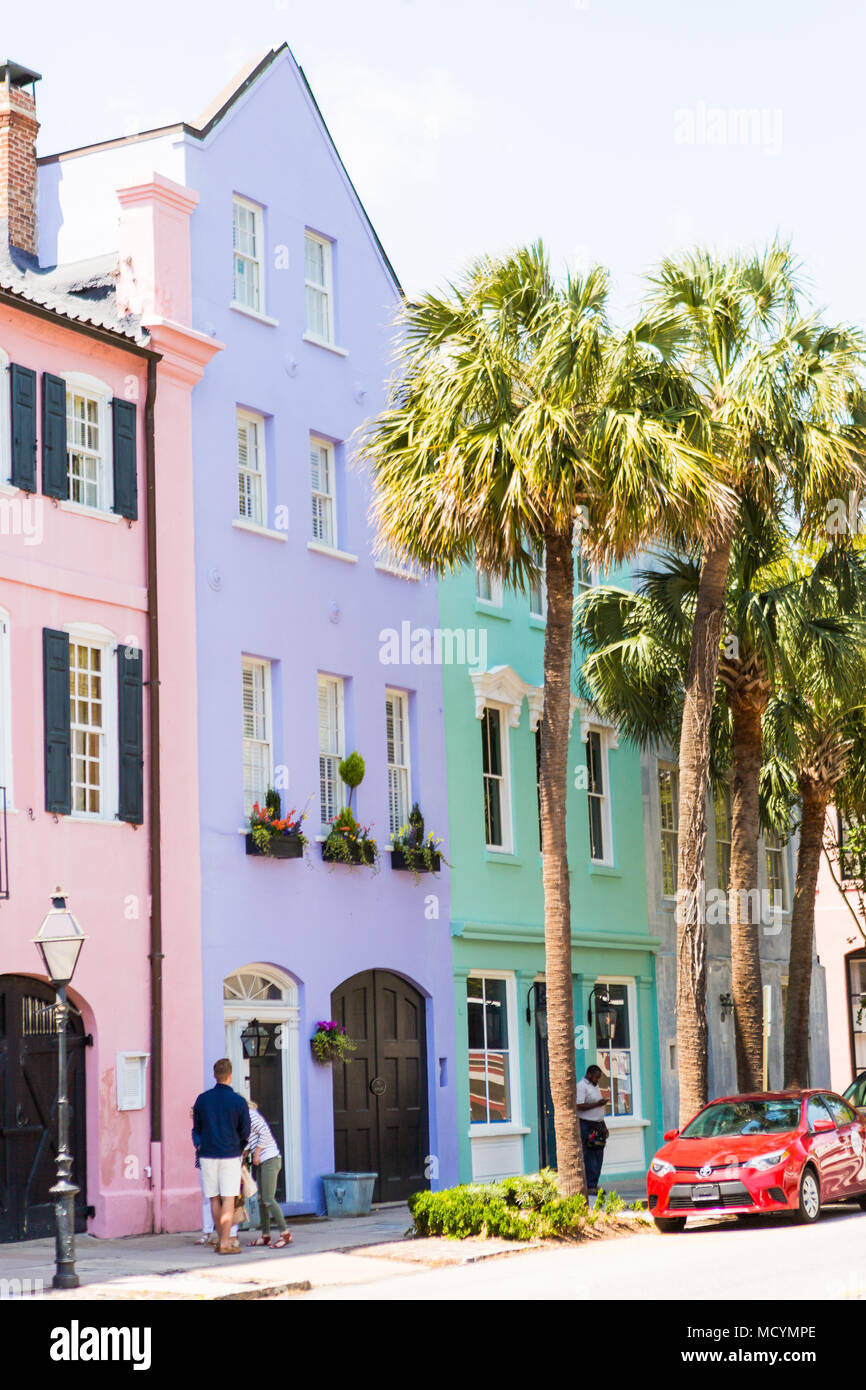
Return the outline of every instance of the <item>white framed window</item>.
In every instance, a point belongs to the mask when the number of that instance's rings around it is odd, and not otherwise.
[[[593,1009],[595,1030],[596,1062],[603,1072],[598,1085],[609,1091],[609,1114],[615,1118],[639,1115],[637,1063],[635,1052],[636,1031],[634,1007],[634,981],[609,977],[595,981],[598,991],[593,998]],[[598,1001],[601,990],[610,998],[608,1005]]]
[[[717,887],[727,893],[730,887],[731,852],[732,838],[732,792],[729,783],[719,783],[713,791],[717,873]]]
[[[767,884],[770,897],[770,906],[778,911],[787,911],[789,907],[786,854],[785,846],[773,831],[767,829],[764,833],[765,864]]]
[[[236,413],[237,436],[238,516],[260,526],[265,526],[267,515],[265,451],[265,422],[264,417],[239,408]]]
[[[336,500],[336,486],[333,444],[311,435],[310,442],[310,463],[313,539],[323,545],[337,549]]]
[[[611,865],[613,861],[612,842],[611,802],[609,784],[608,741],[606,732],[590,727],[586,739],[586,749],[590,858],[594,863]]]
[[[255,803],[264,806],[266,794],[273,783],[272,704],[271,699],[271,664],[267,661],[245,657],[242,661],[243,780],[244,814],[249,817]]]
[[[678,832],[679,804],[679,772],[676,766],[658,762],[657,777],[659,804],[662,892],[665,897],[675,897],[677,889]]]
[[[386,733],[388,768],[390,833],[395,834],[407,824],[411,803],[411,785],[410,742],[408,708],[409,698],[407,693],[390,689],[386,691]]]
[[[118,1111],[141,1110],[145,1108],[147,1101],[147,1092],[146,1079],[149,1054],[141,1052],[118,1052],[116,1061],[117,1105]]]
[[[515,981],[513,975],[500,972],[472,972],[467,979],[467,1016],[470,1125],[477,1126],[511,1125],[519,1122],[519,1087],[517,1045],[518,1031],[515,1025]]]
[[[503,599],[503,588],[501,579],[482,567],[476,566],[476,596],[479,601],[494,607],[502,607]]]
[[[69,502],[94,510],[110,511],[113,501],[113,486],[111,432],[109,417],[110,389],[105,385],[83,374],[64,374],[66,386],[67,442],[67,490]]]
[[[319,674],[318,682],[320,793],[320,805],[322,833],[327,833],[334,818],[344,804],[343,784],[339,776],[339,764],[345,757],[345,700],[344,683],[341,678]]]
[[[333,344],[333,247],[329,240],[307,229],[305,236],[305,281],[306,303],[306,331],[309,336],[327,344]]]
[[[599,575],[597,567],[591,564],[580,549],[578,545],[575,561],[575,575],[578,597],[598,583]]]
[[[0,608],[0,787],[5,788],[6,806],[10,807],[14,806],[12,783],[12,734],[11,675],[10,652],[11,645],[9,613],[5,610]]]
[[[264,265],[263,210],[260,206],[236,195],[233,200],[233,297],[236,304],[257,313],[263,313]]]
[[[481,720],[485,842],[488,849],[508,853],[512,848],[512,828],[510,782],[510,756],[508,724],[505,712],[500,706],[486,705]]]
[[[103,628],[87,624],[68,626],[69,644],[70,733],[71,777],[71,815],[76,818],[114,820],[117,810],[117,694],[114,638]]]
[[[530,615],[542,619],[546,619],[547,607],[545,569],[545,551],[543,546],[536,549],[535,569],[529,584],[529,607]]]

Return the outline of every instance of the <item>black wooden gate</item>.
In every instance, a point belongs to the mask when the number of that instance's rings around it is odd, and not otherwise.
[[[429,1143],[425,1005],[424,997],[402,978],[385,971],[367,971],[344,982],[331,996],[332,1015],[358,1044],[347,1063],[333,1063],[335,1166],[337,1171],[374,1171],[379,1174],[372,1199],[377,1202],[402,1200],[429,1185],[424,1169]]]
[[[0,976],[0,1241],[11,1241],[50,1236],[54,1230],[54,1210],[49,1190],[56,1180],[58,1061],[54,1013],[54,991],[47,985],[27,977]],[[86,1231],[85,1040],[81,1017],[70,1008],[67,1036],[67,1093],[70,1103],[70,1147],[74,1162],[72,1178],[80,1190],[75,1209],[75,1230]]]

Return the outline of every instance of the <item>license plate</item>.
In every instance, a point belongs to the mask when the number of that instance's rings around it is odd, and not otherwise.
[[[693,1201],[718,1201],[720,1198],[720,1189],[718,1184],[709,1183],[693,1185],[692,1194]]]

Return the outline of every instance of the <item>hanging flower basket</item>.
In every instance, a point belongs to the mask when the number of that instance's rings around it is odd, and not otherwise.
[[[345,1028],[333,1020],[317,1021],[316,1030],[311,1039],[311,1049],[314,1060],[319,1064],[328,1065],[335,1061],[344,1061],[348,1059],[348,1054],[357,1049],[357,1043],[347,1035]]]

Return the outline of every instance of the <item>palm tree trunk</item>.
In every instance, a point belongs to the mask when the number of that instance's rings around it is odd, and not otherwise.
[[[679,755],[679,801],[677,897],[677,1046],[679,1089],[679,1120],[681,1128],[707,1101],[708,1033],[706,1010],[706,924],[705,889],[706,797],[709,775],[711,722],[720,653],[724,600],[733,530],[732,522],[723,535],[704,547],[686,683]]]
[[[742,1093],[760,1090],[762,1085],[763,1042],[763,1002],[760,951],[761,916],[758,889],[759,790],[762,759],[762,728],[763,698],[730,696],[729,702],[732,718],[732,759],[733,767],[731,868],[728,900],[738,1088]]]
[[[829,791],[809,780],[800,778],[801,822],[795,893],[792,912],[789,972],[785,1017],[784,1058],[785,1087],[803,1087],[808,1085],[809,1035],[809,1022],[816,891]]]
[[[553,1104],[559,1186],[564,1196],[587,1192],[577,1107],[569,878],[566,839],[566,810],[573,631],[573,561],[572,536],[546,534],[547,617],[544,654],[544,696],[539,779],[545,923],[546,985],[550,1089]]]

